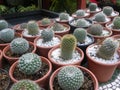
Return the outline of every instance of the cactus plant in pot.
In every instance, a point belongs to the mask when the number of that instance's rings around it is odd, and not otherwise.
[[[10,27],[8,26],[8,22],[4,20],[0,20],[0,31],[3,29]]]

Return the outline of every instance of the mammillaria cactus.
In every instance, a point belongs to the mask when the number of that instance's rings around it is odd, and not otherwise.
[[[10,89],[11,90],[41,90],[41,89],[38,84],[30,80],[24,79],[25,80],[21,80],[14,84],[12,86]]]
[[[47,25],[51,23],[51,20],[48,18],[43,18],[41,21],[42,25]]]
[[[54,24],[52,29],[55,31],[63,31],[65,28],[62,24],[58,23],[56,23]]]
[[[81,28],[76,28],[73,33],[73,34],[76,38],[79,43],[84,43],[85,40],[87,36],[87,33],[85,29]]]
[[[88,22],[84,19],[80,19],[76,20],[76,26],[79,27],[84,27],[88,26]]]
[[[67,34],[63,36],[61,43],[61,57],[66,60],[71,59],[73,55],[74,49],[75,51],[77,41],[75,37],[76,36],[70,35],[72,34]]]
[[[14,30],[13,30],[9,28],[5,28],[7,29],[2,29],[0,32],[0,40],[1,40],[7,43],[11,42],[14,38],[15,36]]]
[[[12,53],[22,55],[20,54],[24,54],[29,48],[29,43],[26,39],[22,38],[17,38],[13,40],[10,44],[10,48],[12,52]]]
[[[77,10],[76,13],[77,16],[85,16],[85,11],[83,10]]]
[[[8,28],[8,24],[7,21],[3,20],[0,20],[0,30],[7,28]]]
[[[21,23],[20,26],[21,29],[23,29],[27,28],[27,23]]]
[[[63,90],[79,90],[79,88],[83,85],[84,81],[84,76],[81,70],[78,68],[74,66],[65,66],[59,71],[58,76],[58,82],[60,86]]]
[[[93,35],[101,35],[102,33],[103,28],[102,25],[98,24],[92,24],[94,25],[90,25],[92,26],[90,27],[88,32]]]
[[[99,14],[98,12],[95,16],[95,21],[100,22],[105,22],[106,20],[106,15],[104,13],[100,12]]]
[[[109,6],[107,6],[103,8],[103,13],[107,15],[108,16],[110,16],[112,14],[113,10],[113,8]]]
[[[51,29],[46,29],[41,32],[41,37],[43,40],[43,42],[47,42],[52,40],[54,36],[54,31]]]
[[[97,6],[98,7],[96,3],[90,3],[88,9],[89,7],[90,11],[96,11]]]
[[[97,53],[97,56],[103,58],[103,59],[107,59],[107,60],[111,59],[111,58],[114,54],[119,46],[119,45],[118,41],[113,39],[114,38],[106,38],[103,42],[99,49]]]
[[[65,12],[61,13],[60,14],[59,16],[60,20],[69,20],[69,14],[67,13],[63,13]]]
[[[120,17],[115,17],[113,21],[113,27],[116,29],[120,29]]]
[[[41,57],[36,54],[32,53],[25,53],[27,54],[23,54],[19,59],[18,63],[18,67],[20,71],[27,75],[31,75],[35,73],[40,70],[41,66],[42,66],[42,62],[40,58]]]
[[[31,35],[37,35],[39,32],[39,28],[38,24],[34,21],[29,21],[27,25],[28,34]]]

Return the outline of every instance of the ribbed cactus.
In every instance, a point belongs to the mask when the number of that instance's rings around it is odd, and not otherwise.
[[[76,26],[79,27],[84,27],[88,26],[88,22],[84,19],[80,19],[76,20]]]
[[[51,23],[51,20],[48,18],[43,18],[41,21],[42,25],[47,25]]]
[[[99,35],[99,37],[102,33],[103,29],[102,25],[98,24],[95,24],[91,25],[91,26],[88,31],[90,34],[95,35]]]
[[[46,29],[41,32],[41,37],[43,40],[43,42],[47,42],[52,40],[54,36],[54,31],[51,29]]]
[[[79,43],[84,43],[85,40],[87,36],[87,33],[85,29],[81,28],[76,28],[73,33],[73,34],[76,38]]]
[[[42,66],[42,62],[40,56],[36,55],[38,54],[31,53],[27,53],[25,54],[24,54],[19,58],[18,65],[19,70],[23,73],[27,75],[31,75],[35,73],[40,70],[41,66]]]
[[[103,42],[99,49],[97,53],[97,56],[107,60],[111,59],[111,58],[114,54],[118,48],[119,46],[119,45],[118,41],[113,39],[114,38],[106,38]]]
[[[60,14],[59,16],[60,20],[69,20],[69,14],[67,13],[63,13],[65,12],[61,13]]]
[[[76,13],[77,16],[85,16],[85,11],[83,10],[77,10]]]
[[[79,90],[79,88],[83,85],[84,81],[84,76],[82,71],[78,68],[74,66],[65,66],[59,71],[58,76],[58,82],[60,86],[63,90]]]
[[[95,16],[95,21],[100,22],[105,22],[106,20],[106,15],[104,13],[100,12],[99,14],[98,12]]]
[[[74,49],[75,51],[77,41],[75,37],[76,36],[74,36],[70,34],[67,34],[63,36],[61,43],[61,57],[65,60],[71,59],[73,55]]]
[[[21,23],[20,26],[21,29],[23,29],[27,28],[27,23]]]
[[[58,23],[56,23],[54,24],[52,29],[55,31],[63,31],[65,28],[62,24]]]
[[[34,21],[29,21],[27,25],[28,34],[31,35],[37,35],[39,32],[39,28],[38,24]]]
[[[0,20],[0,30],[7,28],[8,28],[8,22],[4,20]]]
[[[96,11],[97,7],[98,7],[96,3],[90,3],[88,8],[89,8],[90,11]]]
[[[115,29],[120,29],[120,17],[115,17],[113,21],[113,25]]]
[[[15,35],[14,30],[9,28],[5,28],[7,29],[2,29],[0,32],[0,40],[2,40],[4,42],[9,43],[14,39]]]
[[[41,90],[41,89],[38,84],[33,81],[25,79],[23,80],[21,80],[16,83],[14,83],[10,89],[11,90]]]
[[[24,54],[29,48],[29,43],[26,39],[22,38],[17,38],[13,40],[10,44],[10,48],[12,52],[12,53],[22,55],[20,54]]]
[[[107,15],[108,16],[110,16],[112,14],[113,10],[113,8],[109,6],[107,6],[103,8],[103,13]]]

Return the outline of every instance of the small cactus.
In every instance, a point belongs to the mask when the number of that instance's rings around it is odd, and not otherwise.
[[[83,85],[84,81],[84,76],[82,71],[78,68],[74,66],[65,66],[59,71],[58,76],[58,82],[60,86],[63,90],[79,90],[79,88]]]
[[[77,16],[85,16],[85,11],[83,10],[77,10],[76,13]]]
[[[102,25],[98,24],[95,24],[91,25],[91,26],[88,31],[89,33],[93,35],[98,35],[99,37],[102,33],[103,29]]]
[[[43,18],[41,21],[42,25],[47,25],[51,23],[51,20],[48,18]]]
[[[17,38],[13,40],[10,44],[10,48],[12,52],[12,53],[20,55],[25,53],[25,51],[26,53],[29,48],[29,43],[26,39],[22,38]]]
[[[12,86],[10,89],[11,90],[41,90],[41,89],[38,84],[33,81],[25,79],[23,80],[21,80],[14,84]]]
[[[28,34],[31,35],[37,35],[39,32],[39,28],[38,24],[34,21],[29,21],[27,25]]]
[[[61,43],[61,57],[65,60],[71,59],[73,55],[74,49],[75,51],[77,41],[75,37],[76,36],[74,36],[70,34],[67,34],[63,36]]]
[[[118,41],[113,39],[114,38],[106,38],[103,42],[99,49],[97,53],[97,56],[107,60],[111,59],[111,58],[114,54],[118,48],[119,46],[119,45]]]
[[[8,22],[4,20],[0,20],[0,30],[7,28],[8,28]]]
[[[52,29],[55,31],[63,31],[65,28],[62,24],[58,23],[56,23],[54,24]]]
[[[87,36],[87,33],[85,29],[81,28],[76,28],[73,33],[73,34],[76,38],[79,43],[84,43],[85,40]]]
[[[0,32],[0,40],[5,41],[3,42],[9,43],[14,39],[15,35],[15,33],[13,29],[7,28],[6,29],[2,29]]]
[[[76,26],[79,27],[84,27],[88,26],[88,22],[84,19],[80,19],[76,20]]]
[[[60,20],[69,20],[69,14],[67,13],[63,13],[65,12],[61,13],[60,14],[59,16]]]
[[[46,29],[41,32],[41,37],[43,40],[43,42],[47,42],[52,40],[54,36],[54,31],[51,29]]]
[[[42,66],[42,62],[40,58],[41,57],[36,54],[32,53],[27,53],[25,54],[24,54],[19,58],[18,65],[19,70],[23,73],[27,75],[31,75],[35,73],[40,70],[41,66]]]
[[[106,20],[106,15],[104,13],[100,12],[99,14],[98,12],[95,16],[95,21],[100,22],[105,22]]]
[[[108,16],[110,16],[112,14],[113,10],[113,8],[109,6],[107,6],[103,8],[103,13],[107,15]]]
[[[113,21],[113,27],[116,29],[120,29],[120,17],[115,17]]]
[[[96,11],[97,7],[98,7],[96,3],[90,3],[88,8],[89,8],[90,11]]]
[[[21,25],[20,23],[20,28],[23,29],[27,28],[27,23],[22,23]]]

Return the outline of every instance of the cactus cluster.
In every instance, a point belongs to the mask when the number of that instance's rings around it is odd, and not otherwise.
[[[76,13],[77,16],[85,16],[85,11],[81,9],[79,10],[77,10]]]
[[[8,28],[8,22],[4,20],[0,20],[0,30],[7,28]]]
[[[31,75],[35,73],[40,70],[41,66],[42,66],[42,62],[40,56],[36,55],[38,54],[31,53],[27,53],[25,54],[24,54],[19,58],[18,65],[19,70],[23,73],[27,75]]]
[[[10,48],[12,53],[20,55],[24,54],[26,51],[27,53],[27,51],[29,48],[29,43],[26,39],[22,38],[17,38],[13,40],[12,41],[10,44]]]
[[[28,34],[31,35],[37,35],[39,32],[39,28],[38,24],[34,21],[29,21],[27,25]]]
[[[11,90],[41,90],[41,89],[38,84],[30,80],[24,79],[25,80],[21,80],[14,84],[12,86],[10,89]]]
[[[20,26],[21,29],[23,29],[27,28],[27,23],[21,23]]]
[[[84,76],[82,71],[78,68],[74,66],[65,66],[59,71],[58,76],[58,82],[60,86],[63,90],[79,90],[79,88],[83,85],[84,81]]]
[[[84,43],[85,40],[87,36],[87,33],[85,29],[81,28],[76,28],[73,33],[73,34],[76,38],[79,43]]]
[[[108,16],[110,16],[112,14],[113,10],[113,8],[109,6],[107,6],[103,8],[103,13],[107,15]]]
[[[120,29],[120,17],[115,17],[113,21],[113,27],[116,29]]]
[[[54,31],[51,29],[46,29],[41,32],[41,37],[43,40],[43,42],[47,42],[52,40],[54,36]]]
[[[13,29],[7,28],[3,29],[0,31],[0,40],[1,40],[6,43],[10,43],[14,38],[15,37],[15,33]]]
[[[54,24],[52,29],[55,31],[63,31],[65,28],[62,24],[58,23],[56,23]]]
[[[43,25],[47,25],[51,23],[51,20],[48,18],[43,18],[41,21],[42,26]]]
[[[103,29],[102,25],[98,24],[95,24],[91,25],[91,26],[88,31],[89,33],[93,35],[98,35],[99,37],[102,33]]]
[[[90,3],[88,8],[89,8],[90,11],[96,11],[97,7],[98,7],[96,3]]]
[[[114,54],[118,48],[119,46],[119,45],[118,41],[113,39],[114,38],[106,38],[103,42],[98,51],[97,54],[98,57],[108,60],[111,59],[111,58]]]
[[[74,49],[75,51],[77,41],[74,35],[68,34],[67,34],[62,37],[61,46],[61,57],[65,60],[71,59],[73,55]]]
[[[62,14],[61,12],[59,16],[60,20],[69,20],[69,14],[64,12]]]
[[[100,22],[105,22],[106,20],[106,15],[104,13],[100,12],[99,14],[98,12],[95,16],[95,21]]]
[[[88,26],[88,22],[84,19],[80,19],[76,20],[76,26],[79,27],[84,27]]]

